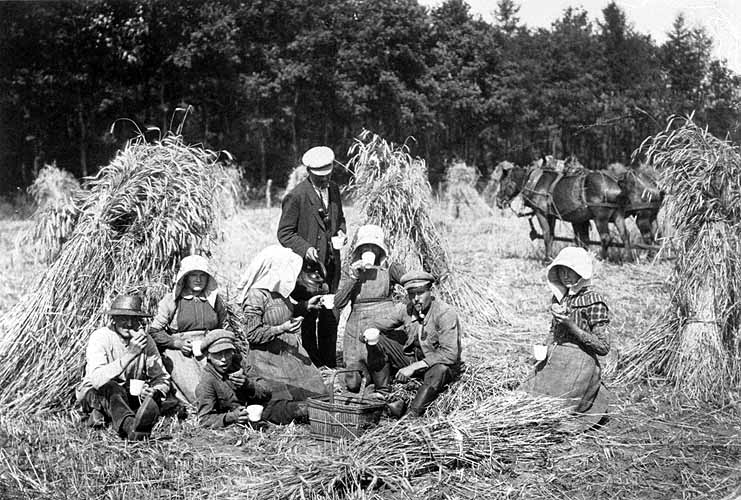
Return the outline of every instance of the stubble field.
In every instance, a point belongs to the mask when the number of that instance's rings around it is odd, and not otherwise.
[[[606,428],[544,449],[542,461],[521,463],[511,456],[504,468],[485,461],[477,466],[445,467],[409,478],[407,490],[379,489],[346,493],[336,489],[328,498],[662,498],[737,498],[741,493],[741,406],[711,408],[692,403],[669,403],[668,389],[658,379],[646,385],[629,387],[611,386],[613,395],[612,418]],[[74,410],[52,415],[31,415],[19,421],[0,416],[0,498],[193,498],[256,498],[252,486],[271,463],[276,468],[291,457],[331,457],[342,450],[310,439],[307,426],[271,427],[260,432],[240,426],[222,431],[198,430],[192,417],[183,422],[165,420],[155,430],[155,439],[147,443],[123,443],[109,430],[93,432],[83,426]],[[531,346],[547,333],[549,292],[544,279],[541,241],[530,242],[528,223],[505,210],[488,216],[463,212],[461,219],[451,219],[444,207],[438,206],[433,217],[448,242],[455,266],[468,268],[488,284],[487,293],[499,300],[506,321],[495,327],[482,327],[475,317],[465,317],[464,357],[468,365],[519,373],[527,372]],[[611,333],[612,349],[606,360],[608,386],[620,360],[620,352],[640,338],[667,306],[671,292],[666,281],[671,271],[670,261],[650,262],[644,257],[633,263],[598,262],[593,284],[607,297],[612,313]],[[244,209],[227,221],[212,253],[221,290],[233,298],[242,271],[259,250],[274,242],[280,209]],[[4,268],[0,300],[0,314],[9,310],[34,284],[34,277],[44,269],[25,246],[16,246],[17,235],[29,226],[27,221],[4,221],[0,223],[0,265]],[[356,216],[351,206],[347,211],[349,229],[356,228]],[[274,498],[281,498],[281,486],[276,482]],[[558,225],[557,233],[569,234],[565,226]],[[395,425],[385,419],[381,425]]]

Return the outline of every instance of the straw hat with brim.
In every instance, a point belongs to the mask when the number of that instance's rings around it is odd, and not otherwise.
[[[142,310],[142,302],[141,298],[137,296],[119,295],[113,300],[109,309],[103,313],[112,316],[152,317]]]
[[[388,250],[385,241],[383,228],[377,225],[370,224],[362,226],[358,229],[357,236],[353,251],[353,256],[357,258],[356,254],[361,246],[369,244],[377,246],[383,253],[380,260],[382,260],[388,256]]]
[[[332,171],[335,157],[331,148],[324,146],[318,146],[312,148],[305,152],[302,158],[302,162],[309,172],[315,175],[322,176],[328,176]]]
[[[235,342],[235,337],[233,333],[224,329],[216,329],[209,332],[204,339],[201,347],[202,351],[210,353],[215,353],[230,349],[236,349]]]
[[[400,280],[403,287],[407,290],[428,286],[430,286],[436,281],[433,275],[425,271],[409,271],[402,276]]]

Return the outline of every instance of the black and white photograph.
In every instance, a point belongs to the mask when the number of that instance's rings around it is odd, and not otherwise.
[[[0,0],[0,500],[593,500],[741,500],[741,2],[730,0]]]

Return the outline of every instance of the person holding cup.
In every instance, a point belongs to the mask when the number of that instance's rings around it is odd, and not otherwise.
[[[408,302],[394,306],[388,315],[375,317],[364,334],[367,346],[369,369],[378,375],[373,377],[381,387],[390,382],[393,374],[398,382],[406,383],[412,378],[422,378],[422,383],[409,406],[407,414],[414,416],[421,416],[447,385],[458,377],[461,367],[461,328],[457,313],[454,308],[435,296],[432,289],[435,279],[430,273],[423,271],[410,271],[402,276],[401,283],[407,293]],[[397,408],[391,413],[401,415],[405,409],[397,401],[390,404]],[[382,333],[377,336],[373,329],[377,329]]]
[[[593,273],[592,261],[586,249],[575,247],[565,247],[546,270],[548,284],[552,292],[551,303],[549,309],[552,318],[549,333],[545,343],[547,353],[535,352],[537,361],[533,375],[521,387],[528,392],[563,398],[566,405],[582,416],[584,425],[592,425],[606,417],[608,393],[601,381],[601,365],[599,357],[607,354],[609,350],[608,326],[610,321],[609,311],[605,298],[590,287]]]
[[[258,422],[263,419],[263,408],[271,399],[270,390],[257,378],[250,373],[249,366],[242,366],[240,352],[235,335],[231,332],[223,329],[216,329],[206,334],[201,347],[207,360],[201,379],[196,389],[198,404],[198,418],[200,426],[212,428],[220,428],[237,423],[246,424],[250,422]],[[272,404],[265,413],[265,419],[273,420],[282,409],[280,405]]]
[[[142,301],[138,296],[120,295],[113,300],[109,309],[105,313],[111,317],[110,324],[93,332],[87,344],[85,375],[76,392],[76,397],[88,419],[88,425],[99,427],[110,421],[114,429],[125,439],[138,440],[147,437],[159,416],[161,403],[170,390],[170,377],[163,364],[153,339],[144,330],[144,319],[150,316],[142,310]]]
[[[291,250],[278,245],[272,245],[262,250],[250,263],[238,287],[238,300],[243,310],[242,334],[249,343],[250,350],[246,358],[254,374],[263,379],[273,395],[271,404],[283,407],[282,416],[272,418],[279,423],[305,419],[307,412],[305,400],[309,397],[326,394],[326,390],[320,371],[313,363],[307,351],[302,344],[302,326],[310,312],[318,310],[322,296],[309,294],[306,287],[316,289],[318,283],[309,280],[299,287],[297,283],[299,275],[304,267],[304,260]],[[275,415],[277,410],[270,408]]]
[[[284,197],[277,235],[280,244],[296,253],[301,258],[321,265],[325,271],[325,280],[330,293],[335,293],[339,282],[341,258],[340,250],[346,241],[346,224],[339,187],[331,179],[335,157],[331,148],[324,146],[317,146],[306,151],[302,158],[302,164],[307,167],[308,176]],[[332,311],[327,309],[313,310],[302,326],[304,344],[316,366],[336,367],[336,348],[338,319]]]
[[[368,368],[366,344],[361,340],[361,335],[370,325],[374,318],[388,316],[394,307],[392,296],[395,286],[400,283],[404,272],[401,266],[395,263],[390,263],[383,228],[377,225],[368,224],[358,228],[356,239],[348,260],[342,271],[339,287],[334,297],[334,308],[339,312],[349,303],[352,307],[345,326],[343,341],[343,359],[346,367],[360,372],[345,373],[345,383],[349,391],[357,392],[361,385],[362,376],[372,379],[375,386],[383,385],[382,374],[370,372]]]
[[[151,323],[151,334],[163,357],[163,361],[171,374],[177,397],[182,401],[196,405],[195,389],[200,378],[204,363],[200,345],[208,329],[227,328],[227,314],[224,300],[218,292],[218,284],[205,257],[197,255],[191,255],[182,259],[172,292],[165,295],[159,303],[157,313]]]

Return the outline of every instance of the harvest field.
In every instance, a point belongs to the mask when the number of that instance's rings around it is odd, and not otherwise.
[[[157,499],[266,498],[486,498],[641,499],[738,498],[741,492],[741,402],[737,398],[723,408],[669,402],[668,388],[656,379],[649,385],[625,387],[611,384],[623,351],[645,332],[667,307],[671,292],[667,281],[672,261],[650,262],[644,257],[633,263],[598,262],[594,284],[607,297],[612,313],[612,349],[606,360],[607,382],[613,392],[612,419],[604,429],[571,438],[546,433],[533,423],[533,442],[485,440],[486,429],[477,428],[476,419],[516,419],[527,415],[508,414],[516,381],[528,372],[531,345],[545,335],[549,319],[547,312],[549,294],[541,262],[542,242],[529,240],[527,221],[499,209],[484,217],[463,210],[461,219],[452,219],[443,203],[437,203],[431,217],[447,240],[455,265],[471,271],[489,285],[487,291],[500,305],[504,319],[497,327],[485,327],[473,317],[465,317],[464,358],[469,369],[460,389],[448,391],[431,411],[425,424],[383,419],[377,434],[369,433],[357,443],[334,445],[312,440],[306,426],[269,427],[261,431],[239,426],[223,431],[198,430],[192,416],[183,422],[165,420],[158,424],[149,443],[126,443],[109,430],[93,432],[82,425],[76,412],[15,418],[0,415],[0,499],[119,498]],[[222,291],[233,298],[241,272],[260,249],[274,241],[280,209],[244,208],[228,219],[214,249],[214,262]],[[4,313],[34,286],[34,276],[44,268],[28,247],[15,245],[17,234],[30,226],[28,221],[1,221],[0,261],[3,271],[0,313]],[[404,435],[413,453],[429,453],[428,466],[388,468],[385,458],[401,454]],[[391,427],[399,440],[372,441]],[[357,213],[348,206],[348,228],[357,228]],[[455,437],[449,439],[438,431],[445,423]],[[568,234],[564,225],[557,224],[557,234]]]

